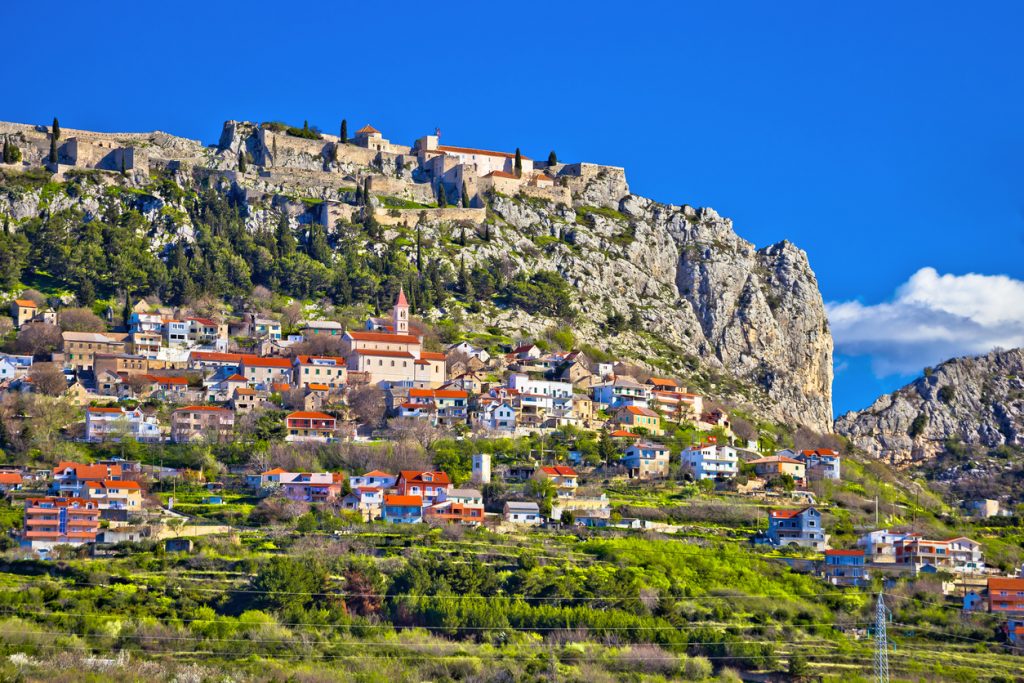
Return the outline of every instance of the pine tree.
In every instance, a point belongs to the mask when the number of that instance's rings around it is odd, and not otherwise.
[[[554,166],[558,163],[556,154],[554,150],[549,153],[548,160],[548,166]]]
[[[92,279],[86,278],[80,284],[77,297],[79,305],[86,307],[91,307],[95,301],[96,294]]]
[[[515,151],[514,166],[514,173],[516,177],[521,177],[522,173],[522,157],[520,149],[517,147]]]
[[[362,204],[363,199],[362,194],[362,188],[361,184],[357,184],[355,195],[355,203],[357,206]]]
[[[247,172],[247,168],[246,157],[244,151],[240,150],[238,154],[238,171],[243,174]]]
[[[348,144],[347,120],[342,118],[340,129],[340,133],[339,138],[341,144]]]
[[[469,208],[469,197],[465,181],[463,181],[461,189],[461,204],[463,208]]]
[[[461,227],[459,241],[460,246],[465,247],[466,245],[466,230],[464,225]]]
[[[366,205],[370,205],[370,197],[371,181],[370,177],[366,177],[363,184],[363,203]]]
[[[50,163],[54,164],[58,164],[58,154],[57,141],[55,137],[51,136],[50,143],[49,159]]]
[[[484,241],[489,242],[491,238],[490,231],[490,224],[485,222],[484,227]]]
[[[54,117],[52,127],[52,135],[54,139],[59,140],[61,136],[61,132],[59,124],[57,117]]]
[[[132,312],[131,298],[129,293],[126,292],[125,296],[125,300],[124,307],[122,313],[122,319],[125,326],[127,326]]]
[[[447,200],[445,187],[443,182],[440,182],[438,190],[438,207],[443,208],[447,207]]]
[[[304,120],[303,129],[304,134],[305,133],[309,133],[309,129],[308,120]]]

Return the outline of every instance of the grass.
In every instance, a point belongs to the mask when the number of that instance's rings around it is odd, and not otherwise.
[[[388,195],[381,195],[376,197],[382,204],[384,208],[391,209],[418,209],[437,208],[437,203],[425,204],[402,198]]]

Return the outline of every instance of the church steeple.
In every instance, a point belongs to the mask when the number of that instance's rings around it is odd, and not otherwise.
[[[409,306],[404,293],[404,288],[400,286],[400,291],[392,312],[394,334],[407,335],[409,332]]]

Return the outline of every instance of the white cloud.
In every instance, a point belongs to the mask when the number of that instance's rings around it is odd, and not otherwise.
[[[896,374],[910,374],[954,356],[984,353],[998,347],[1011,348],[1024,346],[1024,282],[1002,275],[939,275],[933,267],[919,269],[906,283],[898,288],[892,301],[873,305],[864,305],[857,301],[831,302],[826,305],[838,354],[871,357],[874,372],[879,377]]]

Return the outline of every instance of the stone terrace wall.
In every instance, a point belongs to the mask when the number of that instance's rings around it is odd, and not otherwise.
[[[486,209],[480,208],[447,207],[445,208],[410,209],[387,209],[379,208],[375,210],[374,216],[378,223],[387,226],[394,226],[406,224],[410,226],[416,225],[419,221],[421,214],[425,214],[426,223],[467,221],[477,224],[482,224],[486,218]]]

